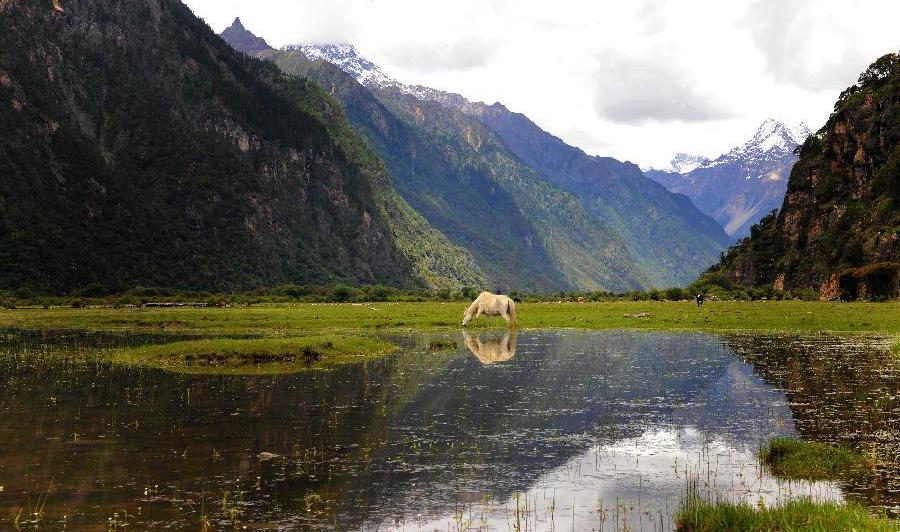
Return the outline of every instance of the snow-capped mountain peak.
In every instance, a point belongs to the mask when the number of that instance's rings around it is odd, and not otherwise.
[[[694,155],[683,153],[677,153],[671,161],[671,168],[673,172],[684,174],[689,172],[698,167],[709,162],[707,157],[700,155]]]
[[[776,148],[780,150],[793,150],[797,145],[802,143],[810,133],[808,126],[802,122],[792,127],[774,119],[768,118],[760,125],[752,139],[748,143],[741,147],[747,149],[757,148],[759,151],[766,152]]]
[[[782,203],[791,169],[798,156],[794,153],[796,146],[803,143],[810,134],[810,128],[804,123],[789,125],[775,119],[770,118],[763,121],[749,140],[713,160],[694,165],[698,158],[678,154],[672,161],[673,171],[648,171],[647,175],[672,191],[685,194],[702,210],[717,220],[729,234],[739,237],[747,235],[753,224]]]
[[[421,100],[434,101],[444,105],[465,111],[469,110],[474,104],[461,95],[440,90],[420,85],[408,85],[397,80],[385,73],[379,66],[362,56],[353,45],[348,43],[338,44],[329,43],[317,44],[309,43],[305,44],[301,43],[287,46],[283,49],[301,51],[310,61],[323,60],[335,65],[345,72],[355,77],[360,84],[370,88],[391,88],[413,96]]]
[[[285,50],[294,50],[302,52],[310,60],[322,60],[332,63],[353,76],[363,85],[381,87],[401,85],[400,83],[383,72],[378,66],[359,54],[355,47],[348,43],[342,43],[336,44],[332,43],[316,44],[306,43],[285,46]]]

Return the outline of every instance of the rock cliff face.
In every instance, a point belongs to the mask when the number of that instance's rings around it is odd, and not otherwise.
[[[751,230],[751,236],[731,249],[717,269],[724,271],[740,283],[756,286],[779,282],[785,288],[809,288],[819,290],[821,297],[876,298],[897,297],[900,266],[900,137],[900,55],[893,53],[880,58],[861,75],[858,83],[842,93],[827,124],[799,148],[800,159],[793,168],[782,207],[777,216],[769,216]]]
[[[382,162],[360,140],[345,119],[340,105],[310,81],[284,77],[276,67],[233,51],[178,0],[91,0],[64,2],[60,11],[49,1],[6,0],[0,8],[0,288],[68,292],[95,282],[117,291],[143,285],[212,290],[242,289],[286,283],[381,283],[405,286],[480,284],[485,281],[467,253],[448,242],[392,190]]]

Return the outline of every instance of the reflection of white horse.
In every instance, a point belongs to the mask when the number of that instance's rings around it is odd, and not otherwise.
[[[482,292],[466,310],[463,318],[462,325],[465,326],[473,319],[477,318],[483,314],[487,316],[502,316],[506,322],[508,326],[515,327],[516,319],[516,315],[515,302],[507,296],[503,295],[496,295],[489,292]]]
[[[516,353],[517,335],[516,331],[508,332],[501,338],[483,338],[479,336],[474,336],[467,331],[463,332],[465,345],[479,360],[483,365],[489,365],[508,361],[514,357]]]

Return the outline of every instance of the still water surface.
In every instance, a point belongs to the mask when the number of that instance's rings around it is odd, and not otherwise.
[[[418,530],[478,529],[513,530],[669,529],[689,480],[696,482],[702,496],[771,504],[797,497],[832,500],[852,499],[896,513],[900,374],[880,340],[830,337],[718,336],[695,333],[591,332],[563,330],[471,335],[448,333],[391,338],[404,347],[390,358],[331,370],[272,376],[191,375],[111,365],[101,360],[104,350],[127,344],[168,341],[172,338],[67,333],[37,334],[10,332],[0,335],[0,526],[18,523],[48,529],[199,528]],[[776,435],[852,444],[877,456],[878,470],[854,484],[775,481],[755,460],[758,447]],[[456,340],[458,349],[429,353],[430,340]]]

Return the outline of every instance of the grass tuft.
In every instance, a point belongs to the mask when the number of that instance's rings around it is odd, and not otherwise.
[[[438,351],[446,351],[453,350],[457,349],[458,345],[456,341],[450,340],[434,340],[429,343],[428,350],[433,352]]]
[[[864,507],[855,503],[841,504],[830,502],[819,503],[807,499],[788,502],[783,505],[767,508],[755,508],[745,503],[740,504],[727,502],[710,503],[693,497],[676,514],[676,529],[683,532],[728,531],[749,531],[840,530],[895,531],[900,530],[900,523],[894,520],[869,515]]]
[[[113,361],[118,363],[149,366],[174,371],[190,373],[240,374],[265,374],[294,372],[312,368],[321,369],[345,363],[357,362],[389,353],[397,347],[392,344],[378,339],[350,336],[332,336],[319,335],[290,338],[233,339],[212,339],[174,342],[156,345],[145,345],[121,350],[113,355]]]
[[[872,469],[873,465],[866,456],[847,447],[785,438],[776,438],[771,441],[768,446],[759,452],[760,461],[767,466],[775,477],[784,479],[817,481],[824,480],[836,480],[852,478]]]

